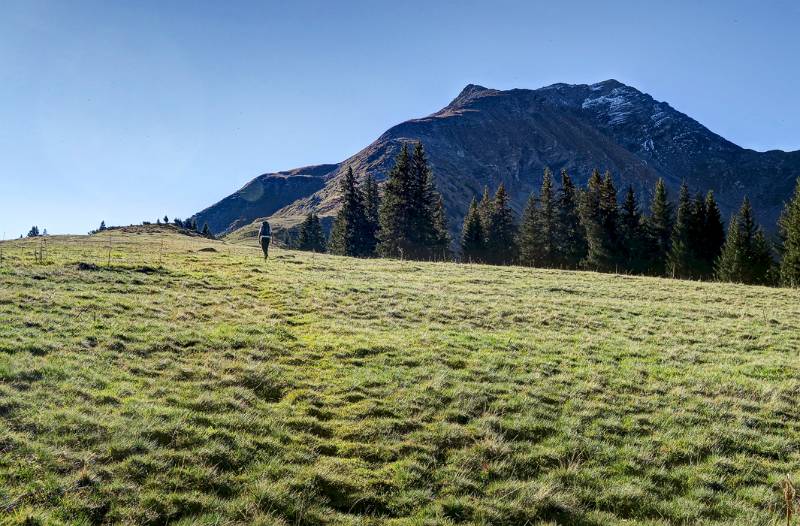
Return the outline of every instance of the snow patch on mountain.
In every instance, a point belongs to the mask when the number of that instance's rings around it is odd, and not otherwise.
[[[635,110],[635,105],[631,99],[634,94],[629,88],[622,87],[612,89],[608,95],[602,95],[598,97],[590,97],[584,100],[582,104],[582,108],[588,110],[594,110],[604,113],[607,117],[607,123],[612,126],[625,123],[627,119]]]

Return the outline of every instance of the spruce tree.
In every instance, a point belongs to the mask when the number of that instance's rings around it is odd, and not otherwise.
[[[478,211],[485,235],[488,235],[487,229],[490,219],[492,211],[492,201],[488,186],[484,186],[482,197],[478,204]]]
[[[380,210],[379,253],[388,256],[400,256],[412,259],[440,259],[445,257],[449,242],[443,203],[435,187],[433,177],[422,144],[418,142],[410,158],[405,144],[396,160],[395,167],[389,173]]]
[[[40,232],[38,226],[34,225],[35,226],[32,226],[27,235],[27,237],[38,237],[40,236]]]
[[[645,268],[645,263],[642,254],[645,249],[643,237],[642,217],[633,187],[629,185],[621,208],[620,217],[620,245],[621,265],[627,272],[638,273],[644,272]]]
[[[689,228],[689,236],[692,254],[692,277],[700,279],[706,279],[712,275],[713,265],[708,265],[705,258],[704,253],[707,249],[704,246],[706,234],[705,231],[708,219],[707,216],[706,205],[704,197],[698,193],[693,200],[691,206],[691,212]]]
[[[587,268],[599,271],[614,271],[617,266],[618,243],[617,236],[618,206],[616,202],[616,191],[609,173],[602,179],[598,171],[594,170],[588,182],[586,190],[582,197],[581,210],[581,219],[585,228],[588,248],[586,257],[583,264]]]
[[[598,253],[601,253],[603,249],[603,231],[601,205],[600,206],[601,196],[602,178],[600,177],[599,170],[594,169],[587,183],[586,190],[582,193],[580,206],[581,222],[585,229],[587,242],[587,254],[585,258],[582,262],[582,266],[596,270],[598,269]]]
[[[411,160],[411,185],[409,209],[411,218],[408,238],[412,241],[413,249],[409,257],[429,259],[433,250],[433,246],[437,245],[438,238],[434,223],[434,210],[436,193],[432,176],[423,147],[421,142],[416,142]]]
[[[101,223],[98,229],[98,231],[105,231],[107,228],[104,220],[101,220]]]
[[[168,224],[169,223],[169,219],[167,215],[166,214],[163,218],[163,222],[164,224]]]
[[[769,245],[762,230],[755,222],[750,201],[746,197],[739,211],[731,220],[726,241],[716,265],[716,276],[722,281],[726,281],[750,284],[769,284],[772,276],[772,268],[773,264]]]
[[[700,238],[699,247],[700,259],[702,263],[702,276],[706,279],[713,277],[714,273],[714,266],[721,253],[725,240],[725,231],[720,210],[715,200],[713,192],[709,190],[705,198],[704,205],[704,224]]]
[[[619,207],[617,193],[610,171],[606,171],[603,181],[601,192],[601,208],[603,219],[604,235],[609,255],[606,264],[609,270],[616,269],[619,264]]]
[[[579,200],[575,186],[566,170],[562,168],[561,175],[561,185],[557,200],[557,216],[555,260],[555,266],[562,268],[568,268],[573,269],[577,268],[586,256],[587,248],[585,229],[581,223],[579,212]]]
[[[650,257],[649,268],[650,272],[657,275],[663,275],[666,267],[666,260],[669,253],[673,224],[673,208],[669,201],[665,184],[660,177],[657,182],[653,199],[650,208],[650,214],[646,222],[649,245],[648,253]]]
[[[782,256],[780,267],[780,281],[782,285],[789,287],[800,287],[800,177],[798,179],[793,198],[786,206],[780,220],[779,227],[782,240],[781,252]]]
[[[321,253],[325,251],[325,238],[319,217],[314,212],[310,212],[305,218],[300,227],[297,244],[298,250],[317,252]]]
[[[365,250],[369,255],[373,255],[376,251],[378,240],[380,199],[377,181],[372,174],[368,174],[364,184],[365,215],[367,220],[365,234]]]
[[[540,266],[549,267],[555,266],[556,253],[556,244],[557,212],[553,187],[553,180],[552,173],[549,168],[545,168],[542,185],[539,196],[539,212],[537,216],[538,232],[538,237],[540,250],[539,254]]]
[[[442,196],[437,192],[434,197],[435,204],[433,212],[434,234],[434,259],[439,260],[445,260],[449,258],[451,254],[450,246],[452,241],[450,236],[447,217]]]
[[[395,164],[388,174],[384,187],[384,196],[380,203],[379,214],[378,253],[385,257],[407,257],[413,240],[407,238],[412,220],[410,206],[412,198],[412,186],[409,154],[407,145],[403,144],[399,153],[395,159]]]
[[[420,231],[425,234],[418,236],[421,247],[421,256],[426,259],[443,260],[448,258],[450,254],[450,245],[451,241],[443,198],[436,188],[433,173],[429,166],[422,143],[418,141],[412,159],[412,173],[418,174],[416,177],[422,185],[422,192],[419,198],[420,204],[418,208]]]
[[[538,231],[539,199],[535,192],[531,192],[521,218],[518,237],[519,255],[519,264],[527,266],[537,266],[540,262],[540,245],[539,247],[540,236]]]
[[[478,202],[473,198],[463,222],[461,238],[460,244],[462,259],[468,262],[483,262],[485,254],[485,234],[480,215]]]
[[[209,227],[207,223],[204,223],[203,227],[201,231],[201,234],[206,237],[212,237],[211,234]]]
[[[503,184],[501,183],[493,199],[487,227],[486,259],[488,263],[499,264],[511,264],[515,262],[517,256],[516,227],[513,211],[510,207],[508,195]]]
[[[775,263],[773,256],[773,246],[767,238],[762,228],[758,225],[754,239],[751,259],[752,265],[751,264],[752,271],[751,275],[752,283],[763,285],[775,285],[778,280],[778,276],[776,272]]]
[[[352,168],[348,167],[348,170],[342,180],[341,186],[342,198],[342,204],[335,219],[331,234],[330,245],[331,254],[358,257],[365,257],[370,255],[369,248],[366,241],[367,221],[363,197],[360,189],[356,183]]]
[[[411,161],[412,197],[411,207],[412,213],[412,230],[409,237],[414,240],[414,249],[411,257],[439,260],[444,259],[448,250],[449,238],[443,201],[435,186],[434,179],[422,143],[418,141],[415,146]]]
[[[549,168],[545,168],[541,189],[538,197],[532,194],[525,209],[520,226],[519,244],[520,256],[520,262],[524,265],[543,267],[550,267],[557,266],[556,256],[558,211],[553,188],[553,180],[552,173]]]
[[[680,188],[679,201],[672,232],[670,244],[670,250],[667,257],[667,274],[674,278],[689,279],[695,277],[694,248],[692,231],[693,225],[693,206],[690,198],[687,184],[683,182]]]

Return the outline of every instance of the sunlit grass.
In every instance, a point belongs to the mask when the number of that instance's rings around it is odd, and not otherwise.
[[[800,293],[792,290],[520,268],[351,259],[274,249],[265,264],[257,248],[181,236],[156,227],[87,237],[49,238],[42,264],[33,259],[41,240],[5,242],[0,267],[0,522],[244,524],[774,524],[784,511],[779,481],[787,474],[800,474]]]

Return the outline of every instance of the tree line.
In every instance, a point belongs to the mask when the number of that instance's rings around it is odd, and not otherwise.
[[[142,225],[146,226],[154,224],[159,225],[167,225],[171,224],[182,230],[194,232],[210,239],[215,239],[215,235],[211,232],[207,223],[203,224],[201,229],[196,220],[192,218],[185,220],[175,217],[171,223],[169,218],[166,214],[163,218],[157,218],[155,223],[147,220],[142,221]],[[105,222],[103,219],[98,228],[94,230],[89,231],[88,234],[91,235],[117,227],[107,227]]]
[[[309,213],[301,225],[296,245],[298,249],[322,252],[326,249],[332,254],[357,257],[392,257],[427,260],[444,260],[450,258],[450,240],[442,197],[435,187],[430,167],[422,144],[417,142],[412,153],[404,143],[396,158],[394,166],[387,176],[382,198],[379,194],[377,183],[372,175],[368,175],[364,183],[359,186],[350,167],[341,181],[341,205],[333,223],[330,239],[326,242],[319,218],[315,213]]]
[[[509,263],[546,268],[579,269],[672,277],[683,279],[717,280],[752,284],[800,286],[800,182],[793,198],[786,206],[779,223],[779,241],[773,245],[755,220],[751,203],[745,197],[739,210],[730,220],[726,234],[720,211],[712,192],[691,196],[687,185],[682,183],[676,205],[670,202],[664,180],[658,179],[647,213],[643,212],[632,187],[628,187],[621,202],[610,172],[601,177],[598,170],[593,171],[584,189],[577,189],[566,170],[562,170],[560,186],[556,191],[551,171],[546,168],[540,190],[530,196],[519,224],[515,223],[505,190],[501,184],[491,200],[487,190],[480,201],[473,199],[464,221],[461,239],[462,258],[468,261],[498,264]]]
[[[631,185],[620,199],[611,174],[593,171],[584,189],[577,187],[565,169],[560,172],[560,183],[557,187],[552,172],[546,168],[540,190],[531,194],[519,221],[510,205],[505,187],[501,184],[492,196],[486,187],[480,200],[474,197],[464,218],[459,243],[461,261],[501,265],[515,264],[543,268],[576,269],[768,285],[800,286],[800,183],[778,222],[778,239],[773,244],[755,220],[752,206],[746,197],[726,228],[712,191],[692,196],[686,184],[681,185],[676,204],[670,200],[664,181],[659,178],[645,213]],[[318,215],[310,212],[301,225],[296,248],[356,257],[395,257],[426,260],[445,260],[453,255],[442,198],[436,189],[423,146],[417,142],[412,153],[403,145],[387,178],[382,198],[372,174],[359,186],[350,167],[341,181],[341,205],[333,224],[330,239],[326,240]]]

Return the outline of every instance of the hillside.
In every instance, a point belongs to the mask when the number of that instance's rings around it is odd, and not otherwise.
[[[382,260],[358,260],[275,249],[266,263],[256,248],[174,234],[168,226],[133,231],[0,242],[0,522],[15,524],[371,524],[649,524],[775,524],[783,515],[780,479],[800,476],[800,360],[800,291],[575,272]],[[35,263],[33,253],[43,247],[43,263]]]
[[[515,208],[520,212],[531,191],[540,186],[544,167],[549,166],[556,174],[565,167],[577,182],[584,184],[593,168],[611,171],[621,189],[632,184],[644,202],[649,198],[657,178],[663,177],[674,198],[684,178],[693,192],[714,191],[725,216],[736,210],[747,194],[764,226],[771,230],[800,173],[800,152],[758,152],[739,147],[714,133],[690,117],[640,91],[614,80],[588,85],[557,84],[535,90],[519,89],[500,91],[469,84],[447,107],[425,118],[409,120],[391,128],[369,146],[339,164],[310,167],[257,178],[236,194],[254,194],[247,189],[258,188],[260,197],[243,203],[241,199],[227,198],[195,215],[200,225],[207,220],[215,233],[228,233],[256,219],[269,216],[287,225],[296,224],[312,208],[324,216],[334,214],[338,203],[338,180],[350,166],[360,178],[371,172],[380,181],[384,179],[402,142],[421,140],[428,151],[438,187],[443,194],[452,230],[459,228],[470,199],[481,192],[484,186],[494,189],[503,181]],[[315,183],[292,193],[273,193],[270,186],[261,184],[276,176],[282,180],[300,177]]]

